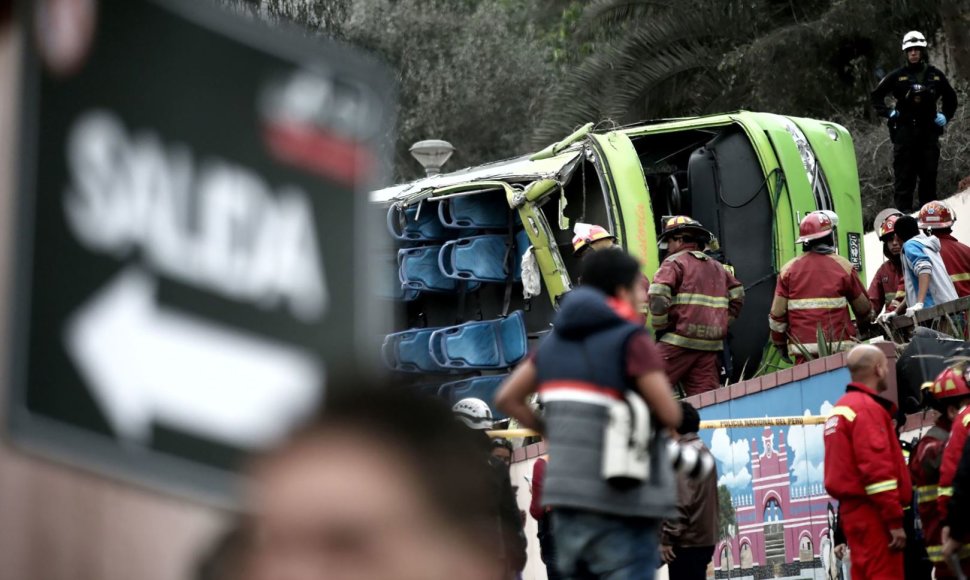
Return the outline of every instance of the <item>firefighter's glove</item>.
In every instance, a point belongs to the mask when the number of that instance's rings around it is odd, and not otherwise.
[[[924,304],[922,302],[911,305],[907,309],[906,314],[913,317],[916,313],[924,308]]]
[[[897,118],[899,114],[896,109],[891,109],[888,115],[888,118],[891,119]]]
[[[896,312],[892,311],[893,312],[884,312],[880,314],[876,317],[875,321],[880,324],[887,324],[896,316]]]
[[[937,126],[943,127],[947,122],[946,116],[941,113],[937,113],[935,118],[934,121]]]

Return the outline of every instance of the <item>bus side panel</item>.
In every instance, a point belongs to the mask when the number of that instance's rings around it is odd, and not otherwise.
[[[649,192],[639,159],[633,144],[628,136],[622,133],[613,132],[601,135],[590,135],[590,139],[600,159],[598,165],[605,181],[605,185],[616,208],[617,223],[613,224],[614,230],[625,248],[643,261],[643,271],[650,278],[659,266],[656,235],[653,225],[653,211],[651,206]]]

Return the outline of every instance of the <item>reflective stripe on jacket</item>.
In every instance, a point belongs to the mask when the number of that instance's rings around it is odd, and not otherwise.
[[[970,427],[970,406],[962,409],[953,422],[950,433],[943,455],[940,472],[937,504],[940,519],[945,519],[947,515],[947,509],[950,498],[953,494],[953,481]]]
[[[659,340],[680,347],[706,351],[721,351],[729,323],[738,316],[744,301],[744,290],[741,284],[721,263],[701,252],[684,250],[667,257],[655,274],[649,289],[649,300],[653,327],[660,331],[666,331]]]
[[[941,245],[940,254],[958,296],[961,297],[970,295],[970,247],[960,242],[950,234],[937,234]]]
[[[824,427],[824,481],[827,492],[838,501],[855,501],[871,503],[889,529],[902,528],[903,505],[909,505],[912,495],[912,487],[907,467],[891,421],[896,406],[864,385],[850,382],[844,396],[839,399]]]
[[[939,421],[918,442],[912,453],[909,468],[916,495],[916,502],[927,549],[941,546],[942,519],[937,508],[938,488],[940,469],[944,449],[949,433],[943,426],[945,422]]]
[[[886,312],[894,312],[905,295],[905,290],[901,288],[902,280],[899,269],[895,263],[887,260],[880,267],[876,272],[868,289],[868,296],[874,313],[880,313],[885,306]]]
[[[817,350],[818,329],[821,328],[825,340],[833,345],[832,350],[841,350],[836,343],[848,341],[857,334],[846,306],[850,306],[858,318],[870,317],[871,305],[862,283],[850,262],[837,254],[824,254],[810,251],[788,262],[779,274],[769,318],[772,342],[776,345],[783,347],[793,339],[788,347],[790,353],[796,355],[801,354],[796,342],[810,349],[809,345],[814,345]]]

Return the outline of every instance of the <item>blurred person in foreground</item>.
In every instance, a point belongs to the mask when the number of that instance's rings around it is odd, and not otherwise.
[[[691,478],[686,474],[678,472],[678,517],[663,521],[661,555],[664,562],[668,564],[669,576],[672,580],[704,580],[718,539],[719,519],[717,480],[716,466],[701,478]],[[690,404],[682,400],[681,404],[683,419],[678,430],[680,446],[692,446],[700,453],[711,454],[699,437],[700,417],[696,409]]]
[[[641,479],[619,480],[605,475],[604,468],[617,449],[607,448],[606,441],[610,439],[611,415],[629,406],[646,406],[658,427],[677,428],[682,416],[663,370],[664,363],[642,323],[634,322],[642,306],[637,289],[641,275],[638,261],[622,250],[601,250],[584,259],[582,266],[582,285],[565,296],[550,333],[545,337],[532,356],[518,367],[504,383],[495,399],[499,408],[525,425],[546,435],[551,460],[546,467],[541,503],[551,508],[552,527],[556,536],[556,566],[563,578],[584,577],[620,579],[653,578],[658,560],[658,527],[661,519],[676,515],[676,489],[674,476],[661,429],[645,429],[649,438],[635,443],[648,456],[649,474]],[[527,397],[538,390],[545,410],[541,420],[526,402]]]
[[[433,580],[471,579],[492,580],[505,577],[501,559],[495,556],[500,551],[490,465],[484,461],[480,437],[457,421],[444,403],[404,390],[380,390],[355,384],[352,389],[332,388],[320,415],[276,450],[256,462],[248,498],[251,516],[247,530],[252,542],[245,559],[244,580],[358,579]]]
[[[839,509],[842,527],[851,551],[851,575],[855,580],[904,578],[904,560],[903,551],[906,546],[903,509],[912,502],[912,488],[906,463],[892,422],[897,410],[894,404],[881,396],[889,388],[886,381],[890,371],[887,359],[882,351],[872,345],[858,345],[847,354],[847,364],[852,380],[832,411],[824,426],[824,482],[827,493],[840,502]]]

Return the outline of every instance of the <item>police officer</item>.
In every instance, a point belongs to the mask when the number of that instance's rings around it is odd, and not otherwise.
[[[937,169],[940,152],[938,139],[947,123],[952,119],[957,107],[956,93],[940,70],[930,65],[927,58],[927,42],[923,34],[917,31],[910,31],[903,37],[902,48],[907,61],[905,65],[886,76],[871,94],[872,104],[878,114],[889,119],[890,136],[894,146],[893,157],[895,206],[906,214],[913,210],[913,193],[919,180],[919,201],[921,205],[937,199],[936,185]],[[887,106],[885,99],[890,95],[895,99],[894,106]],[[940,111],[937,104],[941,99],[942,105]]]

